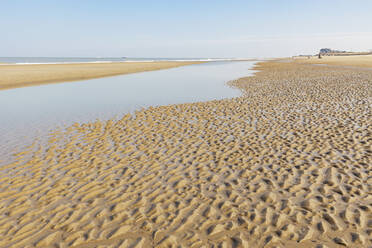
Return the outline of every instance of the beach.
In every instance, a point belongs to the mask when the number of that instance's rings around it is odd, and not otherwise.
[[[174,61],[158,61],[154,62],[123,62],[101,63],[77,63],[55,64],[4,64],[0,65],[0,90],[31,86],[69,81],[75,81],[96,78],[119,75],[132,73],[149,71],[165,69],[193,64],[204,63],[199,61],[178,62]]]
[[[161,70],[78,81],[71,83],[65,83],[51,84],[0,91],[0,114],[1,118],[0,125],[0,166],[11,159],[11,155],[31,143],[37,138],[45,141],[50,130],[63,129],[77,122],[82,123],[94,121],[98,119],[102,121],[119,118],[138,109],[147,107],[196,102],[236,97],[242,95],[239,89],[229,87],[225,84],[230,80],[248,76],[252,73],[249,69],[253,67],[254,62],[247,61],[235,62],[212,62]]]
[[[117,120],[99,121],[71,125],[67,129],[53,132],[47,144],[35,143],[16,155],[16,161],[1,167],[0,187],[0,247],[271,247],[370,247],[372,230],[372,166],[371,135],[372,71],[344,66],[357,67],[367,62],[353,61],[338,63],[334,66],[318,66],[293,60],[260,62],[256,66],[256,75],[231,81],[229,85],[242,91],[242,97],[219,100],[144,108]],[[124,70],[134,72],[173,67],[182,65],[165,62],[158,64],[143,64],[124,69],[123,65],[88,65],[75,71],[72,65],[49,67],[55,72],[42,76],[35,65],[28,67],[0,66],[0,73],[20,86],[26,86],[24,78],[12,75],[11,70],[28,70],[44,82],[63,79],[74,80],[84,77],[122,74]],[[13,86],[0,81],[3,88]],[[114,68],[107,74],[105,66]]]
[[[348,66],[366,68],[372,68],[372,55],[351,55],[347,56],[324,56],[320,59],[316,56],[312,56],[309,60],[306,56],[299,59],[294,60],[299,63],[310,64],[324,64],[336,66]]]

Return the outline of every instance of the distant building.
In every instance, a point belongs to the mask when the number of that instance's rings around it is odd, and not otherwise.
[[[321,56],[343,56],[360,55],[372,55],[372,52],[353,52],[347,51],[333,50],[329,48],[321,48],[319,52],[318,57],[321,58]]]
[[[320,54],[330,53],[332,50],[329,48],[324,48],[320,49],[320,53],[319,51]]]
[[[309,59],[313,57],[314,56],[318,57],[320,60],[322,57],[323,56],[344,56],[363,55],[372,55],[372,50],[371,50],[368,52],[354,52],[348,51],[334,50],[330,48],[321,48],[319,52],[320,53],[318,53],[314,55],[301,55],[291,56],[295,59],[300,59],[307,58]]]
[[[329,48],[322,48],[319,53],[322,55],[334,55],[338,54],[347,53],[346,51],[333,50]]]

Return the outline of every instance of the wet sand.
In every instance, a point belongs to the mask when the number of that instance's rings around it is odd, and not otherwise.
[[[350,66],[368,68],[372,68],[372,55],[352,55],[348,56],[323,56],[321,60],[316,57],[312,57],[309,59],[305,58],[307,57],[302,58],[298,58],[294,60],[299,63],[312,64],[324,64],[338,66]]]
[[[232,99],[148,108],[126,116],[117,121],[97,122],[73,125],[65,131],[52,134],[48,145],[36,144],[18,154],[18,161],[1,168],[0,189],[0,247],[265,247],[370,247],[372,228],[372,165],[371,137],[372,71],[272,62],[259,63],[255,76],[229,82],[232,86],[241,88],[245,96]]]
[[[125,74],[165,69],[187,65],[203,63],[198,61],[193,62],[129,62],[99,63],[86,63],[64,64],[29,64],[25,65],[13,64],[2,64],[0,67],[0,90],[39,85],[43,84],[73,81]]]

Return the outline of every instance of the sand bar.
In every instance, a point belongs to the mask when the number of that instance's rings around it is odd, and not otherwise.
[[[264,62],[258,65],[259,72],[254,76],[234,81],[229,84],[243,90],[244,96],[233,99],[147,108],[116,121],[98,121],[69,127],[65,132],[55,132],[46,146],[36,144],[18,154],[18,161],[1,168],[0,191],[0,247],[282,247],[371,247],[372,191],[372,161],[371,138],[372,71],[303,65],[295,63]]]
[[[6,64],[0,65],[0,90],[23,87],[45,84],[88,79],[110,76],[133,73],[165,69],[193,64],[204,63],[199,61],[189,62],[141,62],[92,63],[52,64],[29,64],[25,65],[13,64],[14,65]]]

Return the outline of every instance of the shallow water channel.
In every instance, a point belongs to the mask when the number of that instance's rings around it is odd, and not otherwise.
[[[212,62],[169,69],[80,81],[29,87],[0,91],[0,164],[5,161],[10,154],[29,144],[37,137],[45,137],[48,132],[58,127],[62,128],[75,122],[85,122],[99,119],[103,120],[117,118],[127,113],[144,107],[213,100],[240,96],[241,92],[226,85],[228,81],[252,74],[250,70],[256,62],[248,61],[238,62]]]

